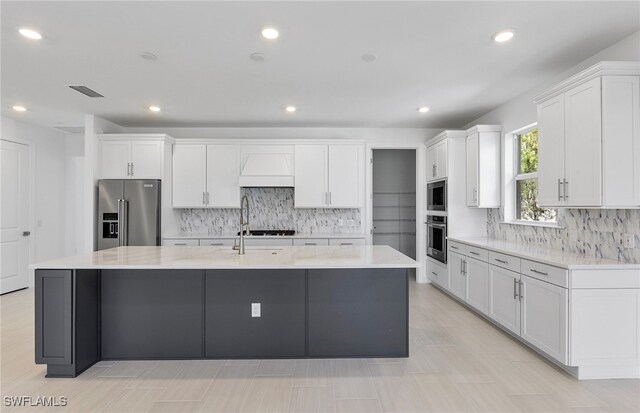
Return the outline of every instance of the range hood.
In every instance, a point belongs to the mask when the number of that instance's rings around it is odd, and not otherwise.
[[[239,185],[242,187],[294,187],[294,176],[289,158],[286,154],[278,153],[254,153],[248,155],[239,178]]]

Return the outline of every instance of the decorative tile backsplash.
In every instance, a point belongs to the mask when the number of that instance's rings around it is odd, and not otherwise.
[[[361,224],[361,215],[359,209],[294,209],[294,188],[243,188],[243,193],[248,195],[250,212],[249,223],[250,229],[292,229],[301,234],[328,233],[362,233]],[[179,228],[182,234],[189,234],[228,235],[235,234],[239,231],[239,209],[185,209],[180,211]],[[342,227],[338,221],[342,219]]]
[[[626,263],[640,263],[640,210],[623,210],[607,209],[599,210],[577,209],[558,209],[558,223],[565,228],[554,228],[501,224],[503,217],[500,209],[488,209],[488,237],[512,242],[556,249],[598,257],[616,260]],[[635,248],[623,248],[621,242],[623,234],[633,234]]]

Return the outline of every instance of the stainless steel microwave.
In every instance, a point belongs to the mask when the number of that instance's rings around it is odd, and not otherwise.
[[[435,182],[429,183],[427,186],[427,211],[447,211],[447,184],[446,180],[442,180]]]

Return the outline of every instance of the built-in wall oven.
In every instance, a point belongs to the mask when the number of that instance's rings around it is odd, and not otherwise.
[[[442,180],[435,182],[429,183],[427,186],[427,211],[446,211],[447,203],[447,184],[446,180]]]
[[[447,248],[446,244],[447,230],[447,217],[443,216],[437,216],[429,215],[427,218],[427,255],[432,258],[443,263],[447,263]]]

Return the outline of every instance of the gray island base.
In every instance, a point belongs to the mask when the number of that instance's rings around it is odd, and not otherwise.
[[[241,264],[233,268],[144,268],[140,265],[101,265],[95,262],[89,266],[74,262],[76,268],[59,268],[64,263],[42,264],[36,268],[36,364],[47,364],[47,377],[75,377],[100,360],[128,360],[274,358],[403,357],[408,357],[408,270],[412,265],[401,268],[368,266],[343,268],[296,268],[246,268]],[[293,248],[344,248],[359,249],[372,247],[288,247]]]

